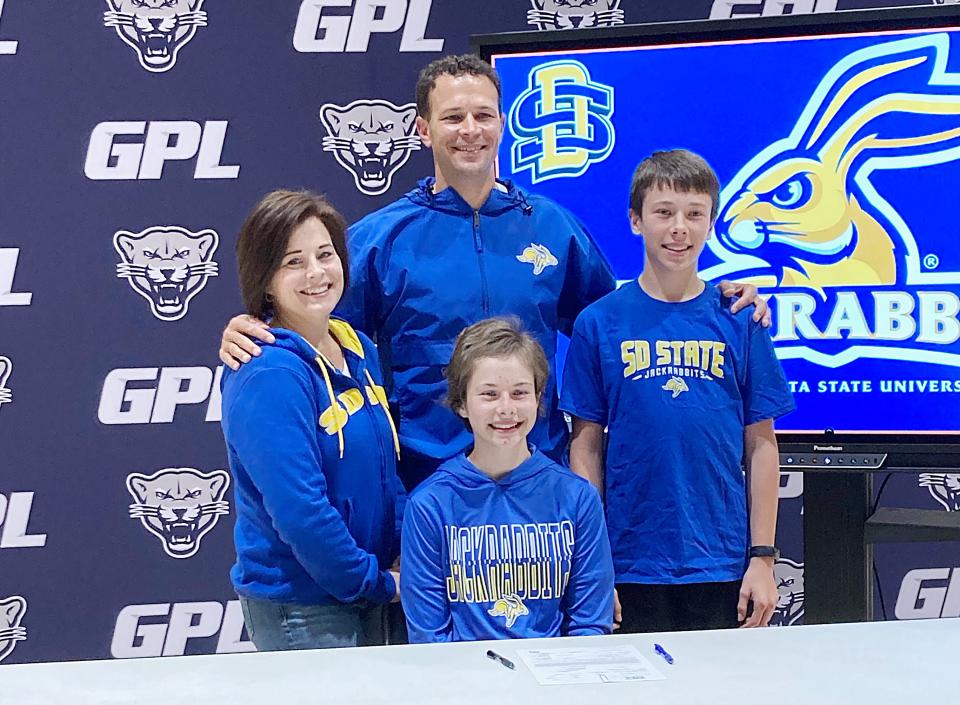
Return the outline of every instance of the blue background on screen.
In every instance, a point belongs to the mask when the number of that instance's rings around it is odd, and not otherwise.
[[[511,171],[512,134],[507,129],[500,151],[499,174],[565,204],[586,223],[622,280],[634,277],[642,270],[643,245],[629,230],[627,215],[630,180],[637,161],[654,150],[686,147],[708,158],[724,186],[731,184],[755,156],[789,137],[825,75],[842,60],[861,49],[900,40],[928,41],[916,33],[743,43],[494,57],[504,90],[504,113],[527,88],[533,68],[558,59],[572,59],[587,67],[592,81],[613,87],[615,146],[609,157],[591,164],[581,176],[531,182],[531,170]],[[897,281],[885,285],[801,286],[762,289],[766,292],[813,297],[817,308],[810,320],[823,332],[841,291],[857,297],[868,330],[874,331],[873,292],[906,292],[919,305],[919,293],[946,303],[945,324],[934,331],[940,342],[872,339],[848,340],[848,327],[834,340],[787,340],[791,327],[773,328],[783,366],[794,387],[798,410],[777,423],[780,431],[887,431],[891,432],[960,431],[960,346],[952,333],[957,324],[950,308],[960,292],[960,196],[960,137],[947,134],[933,147],[913,144],[866,154],[851,170],[852,175],[869,157],[916,156],[917,164],[864,171],[850,189],[892,237],[897,261]],[[883,138],[918,138],[960,128],[960,77],[949,75],[960,70],[960,34],[939,32],[941,45],[930,47],[921,70],[906,70],[853,94],[841,110],[838,125],[885,92],[929,96],[948,105],[940,116],[914,110],[881,115],[857,134],[857,140],[874,133]],[[904,223],[916,244],[911,275],[904,259],[910,247],[898,239],[890,214]],[[708,248],[700,259],[701,270],[717,269],[723,260]],[[928,82],[935,59],[942,61],[946,79]],[[725,278],[745,278],[734,271]]]

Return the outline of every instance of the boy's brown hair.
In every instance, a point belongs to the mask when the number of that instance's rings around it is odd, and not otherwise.
[[[630,193],[630,208],[637,216],[641,216],[643,201],[648,191],[654,188],[670,188],[676,191],[686,193],[694,192],[708,194],[711,199],[711,222],[715,221],[718,213],[720,185],[718,177],[707,161],[702,157],[686,149],[654,152],[640,162],[634,173]]]

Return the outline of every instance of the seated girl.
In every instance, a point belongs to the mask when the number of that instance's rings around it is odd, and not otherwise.
[[[587,482],[527,444],[527,436],[536,421],[549,370],[542,347],[513,320],[491,319],[472,325],[461,333],[446,371],[449,404],[475,436],[472,449],[446,462],[410,496],[403,523],[401,593],[411,643],[603,634],[610,633],[613,614],[613,569],[599,493]]]

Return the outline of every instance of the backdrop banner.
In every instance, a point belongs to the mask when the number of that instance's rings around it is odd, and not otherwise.
[[[255,2],[236,0],[0,0],[0,371],[0,663],[11,663],[253,651],[228,575],[233,559],[233,493],[220,426],[218,343],[226,321],[241,310],[234,252],[235,237],[246,214],[264,193],[280,186],[325,192],[351,222],[400,196],[433,166],[414,131],[414,83],[422,65],[445,54],[470,51],[470,34],[561,29],[673,20],[793,14],[935,2],[899,0],[673,0],[598,0],[594,4],[545,0],[302,0]],[[886,619],[960,615],[960,557],[955,544],[878,548],[877,566]],[[802,476],[785,472],[781,492],[778,624],[803,622]],[[894,476],[884,491],[884,503],[960,512],[960,473],[936,478]]]

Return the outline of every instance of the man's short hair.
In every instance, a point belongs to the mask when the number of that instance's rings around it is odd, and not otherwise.
[[[504,358],[516,355],[532,371],[536,398],[540,404],[549,374],[549,365],[542,346],[535,338],[524,330],[520,321],[516,316],[485,319],[466,328],[458,335],[453,353],[445,372],[448,388],[446,401],[448,406],[457,413],[466,407],[467,390],[478,361],[483,358]],[[471,430],[468,419],[463,418],[466,427]],[[539,414],[544,414],[544,406],[539,405]]]
[[[486,77],[492,82],[496,89],[498,98],[497,102],[499,111],[502,101],[502,90],[499,77],[490,64],[473,54],[446,56],[431,62],[420,72],[416,86],[416,105],[418,114],[425,119],[430,119],[430,94],[436,85],[436,81],[440,76],[447,75],[455,77],[469,74],[475,76]]]
[[[279,269],[293,231],[311,217],[319,218],[328,231],[335,251],[340,259],[343,271],[343,292],[347,292],[349,285],[349,259],[346,244],[346,219],[322,196],[308,191],[276,190],[265,195],[250,213],[241,228],[236,245],[241,293],[247,313],[262,320],[267,320],[275,315],[274,307],[266,293],[275,273]]]
[[[716,173],[704,158],[686,149],[675,149],[667,151],[656,151],[640,162],[634,173],[630,193],[630,209],[639,216],[641,215],[643,202],[648,191],[654,188],[670,188],[675,191],[687,193],[691,192],[708,194],[711,199],[711,223],[718,215],[720,184]]]

